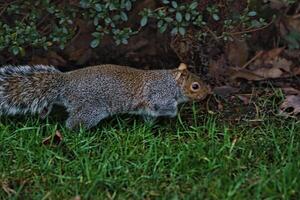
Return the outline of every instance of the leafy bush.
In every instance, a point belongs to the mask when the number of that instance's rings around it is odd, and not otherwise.
[[[257,17],[257,12],[254,10],[249,10],[248,5],[239,13],[232,13],[232,10],[228,10],[225,12],[221,12],[222,8],[225,4],[216,4],[215,2],[203,1],[207,3],[201,4],[196,1],[189,2],[183,3],[178,3],[175,1],[163,0],[162,2],[164,5],[156,10],[144,9],[141,13],[142,18],[140,22],[141,26],[145,26],[150,19],[154,19],[157,23],[157,27],[161,33],[169,30],[172,35],[180,34],[180,35],[184,36],[189,28],[196,28],[198,31],[199,40],[202,36],[206,36],[207,30],[212,25],[217,23],[219,28],[220,26],[222,31],[214,30],[215,31],[209,30],[215,35],[219,35],[219,38],[230,39],[230,31],[236,28],[247,29],[258,28],[263,26],[266,24],[265,19]],[[227,2],[226,8],[231,7],[233,3]]]
[[[118,44],[128,44],[128,40],[130,36],[138,32],[134,31],[129,27],[121,28],[124,26],[123,23],[128,21],[128,16],[127,12],[129,12],[132,8],[133,4],[136,0],[123,0],[119,1],[113,0],[108,1],[92,0],[81,0],[80,3],[81,8],[85,10],[83,14],[86,20],[92,21],[97,31],[92,34],[95,38],[91,43],[91,47],[96,48],[100,43],[102,38],[106,35],[112,35],[117,45]]]
[[[63,50],[67,43],[73,38],[76,33],[76,29],[75,24],[76,20],[81,19],[94,26],[94,31],[91,33],[94,38],[91,42],[90,46],[94,48],[100,45],[104,36],[108,36],[112,37],[117,45],[123,44],[127,44],[130,37],[140,32],[149,24],[156,24],[157,30],[161,33],[167,33],[171,35],[186,35],[189,30],[193,30],[194,36],[200,40],[205,41],[208,36],[217,39],[230,40],[236,32],[246,34],[256,29],[266,25],[266,20],[262,15],[259,6],[255,6],[258,0],[242,1],[207,0],[199,1],[193,0],[179,1],[161,0],[159,5],[155,9],[145,8],[139,12],[140,16],[136,21],[129,20],[135,6],[145,1],[127,0],[83,0],[66,2],[46,0],[35,1],[31,0],[17,0],[15,1],[5,0],[0,7],[1,12],[0,17],[0,51],[7,51],[14,55],[25,55],[25,50],[31,47],[47,49],[51,47],[58,47]],[[293,4],[296,0],[282,0],[288,4]]]
[[[41,47],[45,49],[52,46],[54,43],[58,45],[63,49],[65,45],[72,37],[74,33],[73,29],[73,20],[76,16],[76,10],[70,9],[66,6],[62,7],[60,5],[53,3],[49,0],[35,1],[26,0],[22,1],[16,1],[12,2],[8,1],[2,5],[2,9],[4,12],[0,17],[0,50],[7,50],[15,55],[19,54],[24,55],[26,47]]]

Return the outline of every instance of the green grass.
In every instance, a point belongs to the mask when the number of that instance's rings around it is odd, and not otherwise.
[[[191,120],[181,117],[171,120],[165,120],[155,125],[145,124],[137,118],[131,119],[127,116],[123,117],[115,117],[100,124],[97,128],[90,131],[67,131],[62,124],[58,124],[54,121],[46,122],[39,121],[34,117],[21,121],[2,118],[0,129],[0,199],[71,199],[78,195],[83,199],[300,199],[300,123],[293,119],[285,119],[278,117],[263,117],[263,121],[257,122],[245,121],[232,126],[220,119],[218,115],[211,115],[204,113],[197,113],[194,108]],[[53,135],[56,129],[60,130],[63,135],[63,142],[58,145],[43,145],[42,141],[46,136]]]

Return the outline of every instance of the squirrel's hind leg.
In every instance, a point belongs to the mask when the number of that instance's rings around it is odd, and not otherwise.
[[[103,119],[109,116],[109,115],[104,109],[85,106],[87,107],[81,108],[76,109],[78,110],[71,111],[69,116],[66,122],[66,126],[70,129],[79,128],[79,127],[81,124],[84,128],[89,129],[95,126]]]

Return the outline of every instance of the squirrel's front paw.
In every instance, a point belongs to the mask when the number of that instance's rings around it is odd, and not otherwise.
[[[155,122],[157,118],[157,117],[152,116],[148,115],[144,115],[142,116],[144,121],[147,123],[152,123],[150,124],[154,123],[155,123]]]

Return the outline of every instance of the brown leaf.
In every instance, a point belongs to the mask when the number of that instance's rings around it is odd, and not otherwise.
[[[269,0],[270,2],[270,7],[274,9],[279,10],[289,5],[288,4],[288,3],[281,0]]]
[[[270,62],[271,60],[275,59],[279,56],[280,56],[284,49],[285,48],[274,48],[274,49],[267,51],[262,52],[260,56],[255,60],[254,65],[257,66],[265,65],[265,64]]]
[[[300,96],[296,95],[288,95],[290,96],[286,96],[286,98],[283,103],[282,103],[280,107],[281,113],[286,114],[290,116],[295,116],[300,113]],[[288,109],[293,109],[290,111],[288,111]]]
[[[282,16],[278,21],[276,24],[277,24],[279,31],[280,34],[283,39],[285,39],[288,44],[293,46],[297,46],[299,45],[299,41],[297,39],[291,40],[290,38],[295,36],[291,36],[290,34],[296,35],[294,34],[300,34],[300,19],[299,14],[297,14],[293,16]]]
[[[216,87],[213,89],[213,93],[218,95],[222,97],[227,97],[231,95],[235,94],[239,92],[239,88],[237,88],[227,85],[224,86]]]
[[[299,90],[292,87],[282,87],[282,90],[285,95],[299,95],[300,93],[300,91]]]
[[[261,76],[254,73],[249,70],[245,69],[239,69],[231,68],[230,70],[229,68],[230,79],[234,80],[237,79],[243,79],[257,81],[262,80],[265,78]]]
[[[269,63],[272,64],[274,68],[278,68],[284,70],[286,72],[291,72],[291,67],[293,63],[292,62],[287,60],[287,59],[280,57],[278,57],[274,59]]]
[[[297,59],[300,61],[300,50],[296,49],[289,49],[284,51],[285,55],[286,55],[290,58]]]
[[[298,67],[293,67],[292,70],[292,72],[291,72],[294,76],[299,75],[300,75],[300,66],[296,66]]]
[[[244,79],[252,81],[258,81],[267,79],[278,78],[282,77],[283,73],[283,72],[281,69],[277,68],[263,68],[253,71],[248,70],[244,69],[236,70],[231,69],[231,79]]]
[[[246,95],[237,95],[238,98],[242,101],[244,105],[249,105],[251,97],[252,96]]]
[[[263,68],[255,70],[253,73],[263,78],[262,79],[262,80],[265,79],[274,78],[278,78],[282,76],[283,72],[278,68],[273,67],[271,68]]]
[[[295,31],[299,33],[300,33],[300,17],[290,16],[292,17],[286,17],[286,21],[284,22],[286,22],[288,26],[290,31]]]
[[[237,38],[239,37],[233,39],[233,41],[228,43],[226,47],[227,57],[230,65],[236,67],[240,67],[244,65],[247,61],[249,56],[249,48],[247,43],[245,39],[243,38]]]
[[[62,142],[63,138],[61,132],[58,130],[57,129],[54,136],[51,136],[53,135],[46,137],[48,138],[43,139],[42,144],[47,145],[51,145],[53,144],[58,145]]]
[[[224,76],[226,73],[225,66],[226,68],[226,60],[224,55],[223,55],[217,60],[210,60],[209,65],[209,72],[210,76],[214,78],[216,80],[220,82],[224,80]]]
[[[285,58],[281,57],[282,51],[283,53],[283,48],[276,48],[269,51],[267,51],[257,54],[258,55],[255,59],[254,63],[248,67],[250,69],[240,68],[231,68],[230,73],[231,79],[235,79],[240,78],[248,80],[258,81],[261,80],[278,78],[295,76],[296,75],[300,72],[300,70],[295,70],[293,67],[293,63]]]

